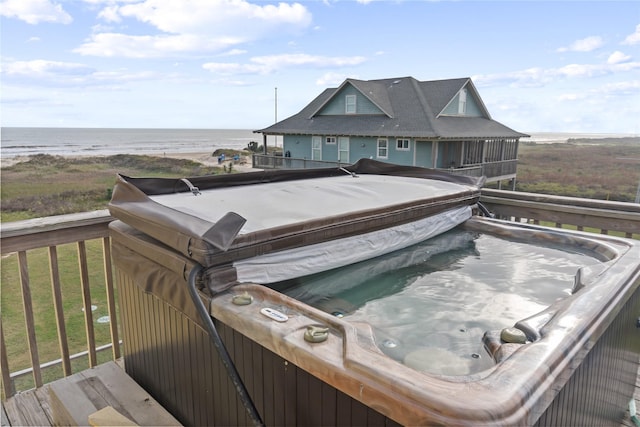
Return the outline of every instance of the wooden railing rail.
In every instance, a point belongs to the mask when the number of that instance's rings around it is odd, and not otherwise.
[[[71,360],[63,307],[57,249],[59,245],[71,243],[77,244],[78,257],[87,343],[87,352],[90,366],[97,365],[96,346],[93,326],[87,257],[86,240],[102,239],[104,267],[108,312],[111,320],[110,324],[111,346],[114,360],[120,357],[115,298],[114,293],[108,224],[114,219],[105,211],[99,211],[20,221],[2,224],[0,230],[0,247],[2,256],[17,252],[26,331],[34,385],[38,388],[43,384],[34,317],[34,302],[31,296],[32,291],[27,260],[27,251],[40,248],[48,248],[50,276],[60,356],[59,360],[65,376],[71,375]],[[15,392],[5,342],[4,320],[0,316],[0,346],[3,392],[5,397],[12,396]],[[36,301],[40,306],[43,301]]]
[[[640,204],[548,195],[533,193],[488,189],[482,189],[480,202],[499,218],[520,222],[542,223],[559,228],[574,226],[577,230],[595,229],[602,234],[617,232],[628,238],[640,238]]]
[[[0,224],[0,246],[2,255],[17,253],[24,310],[24,325],[29,346],[31,367],[11,372],[5,343],[6,327],[5,319],[0,316],[0,368],[2,372],[3,391],[5,398],[14,395],[14,378],[18,375],[32,374],[36,388],[43,384],[41,368],[56,364],[61,364],[65,376],[71,374],[71,361],[81,353],[70,355],[65,321],[58,263],[58,246],[71,243],[77,245],[78,258],[87,344],[87,349],[82,354],[88,357],[90,367],[97,363],[96,353],[111,347],[113,359],[119,359],[120,353],[108,226],[113,219],[106,210]],[[562,227],[570,225],[582,230],[596,229],[600,233],[618,232],[627,237],[640,239],[640,204],[616,202],[487,189],[482,189],[481,201],[497,218]],[[34,302],[31,297],[32,285],[30,281],[26,252],[31,249],[48,248],[49,270],[59,347],[59,356],[46,356],[52,360],[40,362],[34,319]],[[101,238],[108,311],[110,318],[110,336],[112,344],[97,346],[94,338],[87,260],[87,249],[84,242]],[[37,306],[47,303],[37,300]]]

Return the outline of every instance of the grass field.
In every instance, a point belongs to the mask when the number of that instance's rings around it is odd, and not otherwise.
[[[2,222],[103,209],[107,206],[117,173],[132,176],[163,177],[183,177],[222,173],[222,168],[204,166],[200,163],[183,159],[129,155],[120,155],[103,157],[70,158],[48,155],[32,156],[29,161],[19,163],[1,170],[2,178],[1,198],[2,202],[1,215]]]
[[[73,159],[41,155],[2,170],[2,210],[1,221],[8,221],[106,208],[117,173],[133,176],[164,177],[180,177],[224,173],[223,168],[210,168],[188,160],[127,155],[93,158],[79,158]],[[520,145],[517,188],[521,191],[625,201],[633,201],[640,181],[640,138],[626,138],[622,140],[599,140],[573,141],[567,144]],[[13,254],[2,258],[0,299],[3,326],[11,372],[30,366],[18,269],[17,256]],[[28,259],[32,298],[39,303],[35,305],[36,327],[41,363],[57,359],[59,355],[52,300],[47,249],[28,251]],[[86,349],[80,280],[76,245],[66,245],[58,248],[65,316],[72,354]],[[87,241],[92,302],[96,307],[94,319],[107,315],[101,241]],[[97,345],[110,343],[108,324],[95,324]],[[59,370],[46,374],[52,376],[60,375]]]
[[[595,139],[571,140],[565,144],[520,145],[516,189],[520,191],[628,202],[634,202],[640,179],[640,138],[622,138],[620,139]]]

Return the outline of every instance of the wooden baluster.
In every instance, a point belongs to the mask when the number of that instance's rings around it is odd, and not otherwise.
[[[61,289],[59,270],[58,266],[57,247],[55,246],[50,246],[49,249],[50,274],[56,321],[63,371],[65,376],[68,376],[72,374],[69,350],[63,307]]]
[[[113,358],[116,360],[120,358],[120,350],[117,324],[116,309],[116,305],[114,292],[113,271],[111,261],[110,241],[109,237],[103,237],[103,254],[104,264],[105,280],[108,309],[110,320],[110,331],[111,337]]]
[[[27,257],[26,251],[18,251],[19,269],[22,288],[22,295],[24,311],[25,323],[33,372],[33,378],[36,387],[40,387],[43,385],[40,366],[35,329],[35,325],[29,279]]]
[[[8,355],[7,355],[5,342],[2,324],[2,319],[0,316],[0,368],[2,372],[2,376],[3,390],[5,398],[13,396],[15,393],[15,388],[12,380],[10,375],[10,371],[8,361]]]
[[[86,245],[84,241],[78,241],[78,257],[80,270],[84,312],[85,320],[85,325],[87,341],[89,360],[89,366],[94,368],[97,364],[95,337],[92,312],[88,270],[87,261]]]

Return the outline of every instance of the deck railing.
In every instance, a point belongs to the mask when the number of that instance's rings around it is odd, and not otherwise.
[[[558,196],[521,192],[487,189],[482,189],[481,201],[497,218],[520,222],[527,222],[562,228],[572,228],[605,234],[615,233],[628,238],[640,238],[640,204]]]
[[[120,349],[113,281],[108,225],[112,220],[107,211],[97,211],[84,213],[42,218],[8,223],[2,223],[0,231],[0,245],[2,257],[17,256],[22,303],[30,363],[30,367],[15,369],[9,359],[5,340],[6,328],[16,328],[14,323],[8,324],[4,309],[0,317],[0,367],[2,371],[2,390],[5,398],[16,393],[15,380],[26,375],[32,374],[34,387],[39,387],[43,385],[42,369],[61,364],[64,377],[72,374],[71,361],[81,356],[87,356],[89,366],[97,365],[97,352],[111,347],[114,360],[120,357]],[[58,247],[74,243],[77,247],[78,268],[84,317],[84,326],[86,338],[86,351],[71,355],[64,309],[65,301],[62,293],[61,274],[59,268]],[[106,345],[96,345],[91,298],[89,264],[87,258],[87,242],[96,239],[102,240],[104,279],[108,313],[111,320],[110,331],[111,343]],[[34,312],[43,312],[43,307],[48,304],[53,307],[59,351],[58,357],[47,355],[50,360],[41,363],[36,332],[36,318]],[[46,284],[32,282],[29,275],[30,271],[27,259],[27,251],[43,248],[48,250],[49,271],[52,301],[34,301],[32,297],[33,286],[42,287]],[[5,291],[11,286],[3,282],[2,286]]]
[[[18,256],[20,286],[24,311],[24,323],[18,326],[26,329],[30,362],[30,367],[11,370],[14,361],[9,360],[5,340],[7,322],[4,311],[0,314],[0,346],[3,392],[5,398],[16,394],[15,381],[18,377],[31,374],[36,388],[43,384],[41,370],[52,365],[61,365],[64,376],[71,375],[71,361],[78,356],[88,356],[89,366],[94,366],[97,362],[96,354],[101,350],[111,348],[113,360],[120,358],[120,348],[114,292],[108,225],[112,219],[106,210],[86,213],[60,216],[2,224],[0,232],[0,244],[2,256]],[[484,189],[481,198],[482,203],[500,218],[521,222],[539,223],[560,227],[572,226],[576,228],[605,234],[615,232],[630,238],[640,238],[640,204],[613,202]],[[61,276],[58,266],[57,247],[68,244],[76,244],[86,336],[86,350],[74,355],[70,354],[64,311],[65,298],[61,291]],[[101,241],[108,311],[111,320],[110,327],[111,344],[99,345],[95,341],[90,292],[86,241],[97,239]],[[59,354],[46,354],[48,361],[42,362],[38,350],[39,338],[36,334],[34,307],[40,308],[46,304],[52,305],[55,317]],[[27,251],[35,250],[45,248],[48,252],[52,301],[32,301],[32,291],[47,284],[31,282],[29,275],[30,270],[27,261]]]

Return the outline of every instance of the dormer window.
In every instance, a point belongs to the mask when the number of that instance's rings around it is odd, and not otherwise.
[[[458,114],[463,115],[466,113],[466,109],[467,91],[466,89],[462,89],[459,94],[458,110]]]
[[[355,114],[356,112],[356,95],[346,95],[345,102],[345,114]]]

